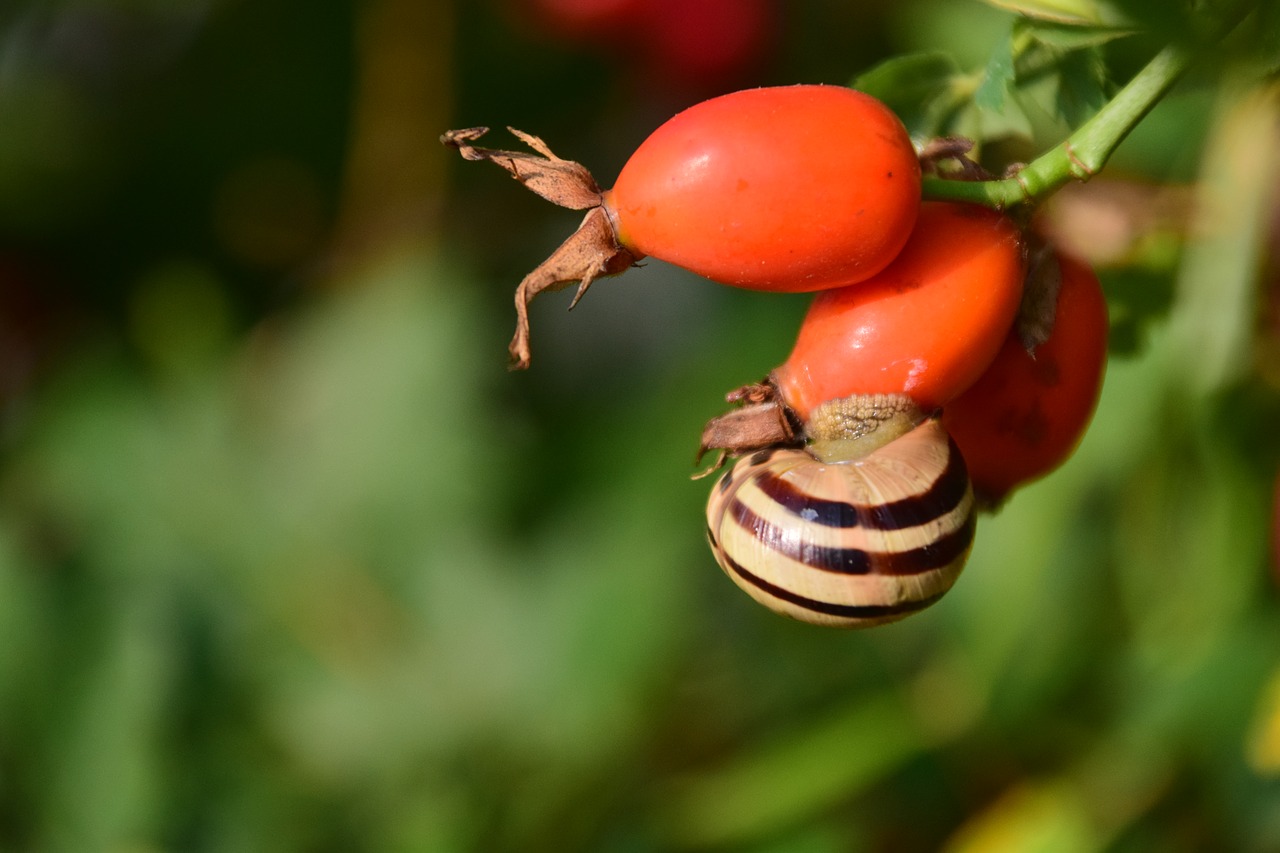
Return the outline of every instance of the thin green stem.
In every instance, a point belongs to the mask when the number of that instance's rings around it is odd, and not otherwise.
[[[993,181],[969,181],[925,178],[924,189],[925,198],[974,202],[999,209],[1005,209],[1042,200],[1072,180],[1086,181],[1099,171],[1122,141],[1165,95],[1190,66],[1197,54],[1187,45],[1173,44],[1164,48],[1109,102],[1093,117],[1060,144],[1025,166],[1014,177]]]

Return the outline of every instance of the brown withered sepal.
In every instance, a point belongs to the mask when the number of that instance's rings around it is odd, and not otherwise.
[[[1057,303],[1062,284],[1062,273],[1060,264],[1052,245],[1032,235],[1027,242],[1026,276],[1024,280],[1023,293],[1015,323],[1014,329],[1024,348],[1034,357],[1035,349],[1050,338],[1055,323]]]
[[[507,171],[516,180],[543,198],[559,206],[587,212],[579,228],[545,260],[521,281],[515,292],[517,327],[509,348],[512,369],[526,369],[530,363],[528,303],[541,292],[561,290],[575,281],[580,285],[569,307],[576,305],[594,280],[623,272],[643,257],[621,246],[616,230],[603,205],[603,193],[591,173],[582,164],[557,157],[540,138],[512,128],[507,129],[527,145],[533,152],[483,148],[472,144],[489,131],[485,126],[449,131],[441,136],[441,143],[456,150],[467,160],[492,162]]]
[[[740,406],[711,419],[704,428],[696,461],[700,461],[707,452],[714,449],[720,451],[716,461],[711,467],[693,476],[696,480],[719,469],[730,456],[736,456],[772,447],[802,445],[804,440],[802,427],[791,410],[781,401],[773,385],[767,381],[740,387],[726,394],[726,401]]]

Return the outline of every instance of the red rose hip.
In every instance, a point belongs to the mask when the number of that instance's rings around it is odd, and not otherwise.
[[[1095,410],[1105,370],[1108,332],[1107,304],[1097,278],[1084,263],[1058,254],[1061,276],[1051,334],[1030,354],[1016,334],[1011,334],[990,366],[973,386],[946,406],[942,422],[963,452],[976,492],[988,504],[998,504],[1013,488],[1049,473],[1063,463],[1076,448]]]
[[[811,291],[849,284],[871,276],[887,265],[904,245],[914,223],[920,200],[920,171],[917,155],[901,122],[885,105],[869,95],[838,86],[801,85],[745,90],[707,100],[674,116],[647,138],[626,163],[605,200],[621,244],[634,252],[665,260],[722,283],[755,289],[789,292]]]
[[[820,293],[814,298],[788,360],[770,375],[780,397],[802,423],[808,419],[813,408],[826,401],[858,395],[903,394],[912,398],[925,412],[942,406],[973,384],[992,361],[1013,324],[1021,298],[1025,267],[1021,230],[1004,215],[980,206],[928,201],[922,205],[912,236],[897,258],[876,276],[857,284]]]

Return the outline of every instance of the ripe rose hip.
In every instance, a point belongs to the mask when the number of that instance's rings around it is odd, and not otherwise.
[[[789,359],[770,375],[779,396],[803,424],[815,406],[830,400],[865,394],[907,394],[925,411],[941,407],[973,384],[994,359],[1013,324],[1019,306],[1025,272],[1023,242],[1019,228],[1004,215],[982,207],[958,203],[924,202],[910,240],[892,263],[876,275],[860,283],[819,293],[810,306]]]
[[[989,504],[998,504],[1013,488],[1049,473],[1067,459],[1078,444],[1095,410],[1105,370],[1108,330],[1107,305],[1097,277],[1084,263],[1058,254],[1061,279],[1050,336],[1030,354],[1016,333],[1008,336],[998,355],[976,383],[944,408],[943,423],[963,452],[976,492]]]
[[[842,86],[803,85],[746,90],[707,100],[674,116],[650,135],[627,162],[604,200],[621,244],[636,254],[660,258],[722,283],[761,290],[799,292],[849,284],[875,274],[895,257],[910,233],[919,208],[920,172],[917,155],[901,122],[879,100]]]

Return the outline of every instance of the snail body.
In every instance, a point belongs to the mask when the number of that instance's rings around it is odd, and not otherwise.
[[[962,456],[936,417],[887,429],[870,446],[864,441],[825,436],[803,448],[773,447],[742,456],[716,483],[707,505],[708,538],[715,558],[727,575],[758,602],[781,614],[810,623],[858,629],[895,621],[937,602],[952,586],[968,558],[975,530],[975,503]]]

